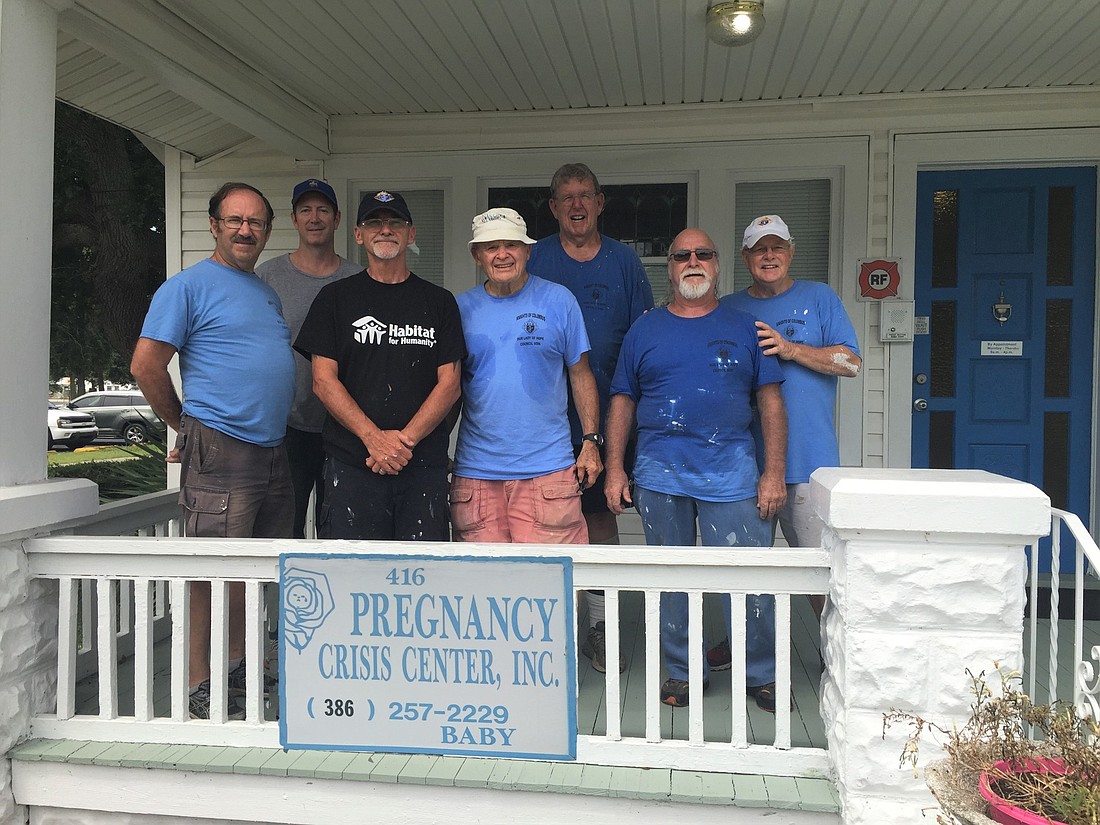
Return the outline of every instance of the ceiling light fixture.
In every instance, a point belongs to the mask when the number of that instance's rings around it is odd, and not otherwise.
[[[737,0],[733,2],[719,2],[710,7],[707,12],[706,32],[710,40],[721,46],[736,46],[746,44],[756,39],[764,29],[765,22],[762,0]]]

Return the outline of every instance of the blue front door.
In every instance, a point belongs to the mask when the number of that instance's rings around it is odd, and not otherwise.
[[[915,278],[916,316],[927,319],[928,334],[917,334],[914,345],[912,466],[981,469],[1032,483],[1049,494],[1053,506],[1071,511],[1088,523],[1090,497],[1094,312],[1096,170],[1092,168],[1052,168],[919,173],[918,180],[918,214]]]

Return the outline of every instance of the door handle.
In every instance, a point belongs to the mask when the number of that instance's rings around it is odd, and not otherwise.
[[[927,410],[928,406],[928,401],[922,398],[914,399],[913,405],[913,409],[918,412],[922,412]]]

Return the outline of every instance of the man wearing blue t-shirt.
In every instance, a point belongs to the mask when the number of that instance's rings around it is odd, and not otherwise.
[[[824,524],[809,504],[809,478],[815,469],[840,465],[834,418],[838,377],[856,377],[862,364],[855,331],[840,298],[827,284],[794,280],[789,273],[796,247],[789,228],[779,215],[758,216],[745,228],[741,255],[753,280],[749,288],[723,298],[721,302],[742,310],[756,318],[760,351],[782,362],[784,380],[782,395],[790,418],[786,465],[787,502],[777,519],[788,544],[794,547],[819,547]],[[730,658],[728,644],[720,644],[707,653],[711,666],[718,671],[729,667]],[[824,607],[824,596],[809,597],[819,618]]]
[[[131,371],[152,408],[180,436],[167,460],[181,463],[180,503],[185,509],[187,535],[206,537],[291,537],[295,501],[283,442],[295,387],[295,368],[288,330],[278,295],[254,274],[255,264],[269,238],[274,210],[260,191],[245,183],[226,183],[209,201],[209,228],[216,242],[212,256],[168,279],[155,293],[132,358]],[[208,718],[210,702],[210,583],[190,583],[190,711],[193,718]],[[229,587],[229,686],[244,685],[244,583],[235,582]],[[168,371],[170,360],[178,353],[184,399],[182,404]],[[244,715],[231,696],[227,708],[230,718]]]
[[[580,494],[598,478],[603,467],[596,441],[586,439],[578,457],[573,456],[567,414],[567,393],[571,389],[585,433],[597,433],[599,413],[596,385],[587,358],[588,340],[578,303],[567,289],[527,273],[528,248],[537,242],[527,236],[525,220],[511,208],[495,208],[473,218],[470,246],[472,256],[486,276],[485,283],[457,296],[468,355],[462,366],[462,415],[453,468],[451,516],[455,541],[573,544],[588,543],[587,527],[581,511]]]
[[[635,251],[598,231],[598,220],[604,208],[604,194],[595,173],[584,163],[569,163],[558,168],[551,181],[550,210],[559,223],[559,232],[532,247],[527,269],[533,274],[567,287],[579,303],[590,342],[589,362],[598,388],[601,420],[598,432],[602,436],[610,398],[610,386],[624,336],[634,321],[654,305],[652,291],[643,266]],[[606,508],[602,476],[582,494],[582,504],[591,544],[619,544],[617,517]],[[605,605],[603,591],[586,591],[589,630],[581,649],[597,671],[605,672]],[[579,455],[584,434],[573,403],[569,407],[573,452]],[[620,656],[620,672],[626,661]]]
[[[752,317],[717,301],[718,257],[713,241],[698,228],[681,231],[671,246],[668,265],[671,303],[641,317],[627,333],[611,388],[612,398],[608,419],[606,500],[612,512],[620,513],[625,503],[637,505],[649,545],[695,546],[697,521],[703,546],[761,547],[771,544],[771,520],[785,502],[784,463],[787,421],[779,388],[783,378],[777,362],[761,354]],[[762,710],[775,711],[775,650],[774,597],[751,594],[747,601],[746,688]],[[661,687],[661,702],[683,708],[689,701],[688,644],[688,599],[686,593],[661,594],[661,644],[669,677]],[[760,473],[751,428],[754,396],[761,416],[767,459]],[[624,465],[625,445],[636,416],[638,439],[632,491]],[[704,661],[702,689],[710,683]],[[724,602],[729,627],[729,599]]]

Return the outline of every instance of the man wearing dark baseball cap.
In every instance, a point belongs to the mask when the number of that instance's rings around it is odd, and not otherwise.
[[[291,200],[293,224],[300,237],[297,250],[262,263],[256,270],[257,275],[279,294],[292,341],[297,336],[309,308],[322,287],[360,271],[361,267],[337,255],[334,248],[334,237],[341,220],[335,190],[326,182],[315,177],[301,181],[294,187]],[[325,416],[325,409],[312,391],[312,375],[309,361],[300,354],[295,354],[296,380],[295,395],[288,422],[286,444],[295,496],[293,537],[303,539],[311,493],[316,489],[315,513],[320,511],[323,498],[321,474],[324,457],[321,442],[321,431]]]
[[[295,342],[295,349],[312,360],[314,390],[329,413],[323,429],[325,505],[317,521],[322,538],[447,541],[449,537],[447,489],[448,415],[460,396],[460,364],[466,353],[457,303],[449,291],[419,278],[407,268],[407,251],[417,234],[408,205],[400,194],[384,190],[369,192],[360,200],[354,236],[368,258],[367,270],[321,289]]]

